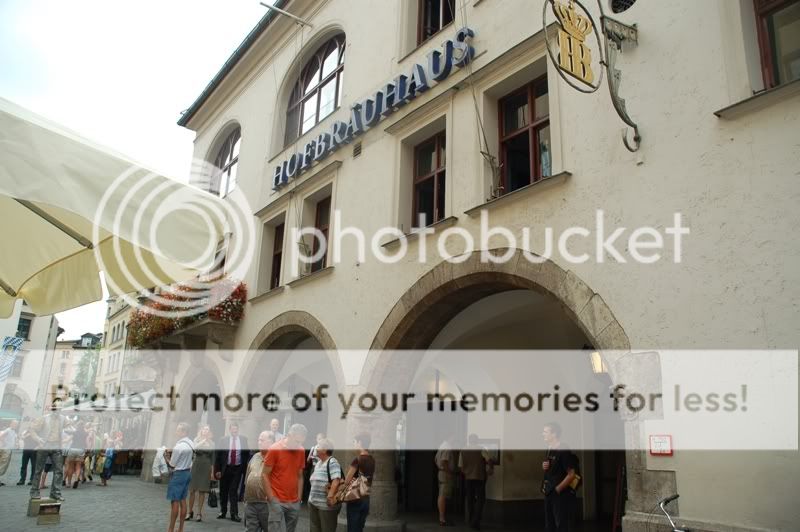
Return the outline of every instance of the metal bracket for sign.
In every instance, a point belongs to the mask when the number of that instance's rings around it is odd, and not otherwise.
[[[613,105],[623,122],[633,129],[633,142],[629,143],[627,131],[623,130],[622,137],[625,147],[632,152],[637,152],[641,144],[641,137],[638,126],[632,119],[627,112],[625,100],[619,96],[619,88],[623,72],[615,68],[617,57],[627,47],[634,47],[638,45],[638,31],[635,25],[629,26],[604,15],[601,0],[597,0],[601,11],[601,23],[605,40],[605,61],[600,62],[606,67],[610,94]]]
[[[603,68],[600,73],[600,79],[595,85],[582,79],[583,86],[578,84],[567,76],[557,60],[551,48],[546,15],[548,5],[554,6],[555,0],[544,0],[542,15],[547,52],[550,58],[559,74],[570,86],[583,93],[592,93],[598,90],[602,82],[603,73],[605,70],[612,103],[620,119],[628,126],[633,129],[633,138],[629,141],[627,129],[623,129],[622,134],[623,143],[628,151],[635,152],[640,148],[642,138],[637,124],[630,116],[627,110],[625,100],[619,96],[619,89],[623,72],[615,68],[618,55],[626,48],[638,45],[638,30],[636,25],[631,26],[624,24],[605,15],[602,0],[598,0],[603,41],[601,45],[596,24],[590,12],[577,0],[570,0],[570,4],[577,4],[590,20],[600,49],[597,51],[600,55],[599,63]]]

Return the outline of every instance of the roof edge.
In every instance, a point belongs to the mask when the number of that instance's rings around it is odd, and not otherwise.
[[[271,9],[267,8],[267,12],[254,27],[226,61],[217,73],[207,85],[187,110],[182,113],[177,123],[180,127],[186,127],[191,120],[212,94],[219,86],[238,63],[251,48],[255,42],[263,33],[277,16],[277,12]],[[284,8],[291,0],[275,0],[273,5],[280,9]]]

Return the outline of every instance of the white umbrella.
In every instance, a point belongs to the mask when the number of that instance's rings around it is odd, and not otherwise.
[[[109,150],[84,139],[72,132],[0,97],[0,318],[12,314],[16,299],[24,299],[35,314],[50,314],[102,299],[99,271],[103,270],[110,292],[120,294],[185,280],[211,267],[218,242],[223,238],[224,208],[218,197],[154,173]]]

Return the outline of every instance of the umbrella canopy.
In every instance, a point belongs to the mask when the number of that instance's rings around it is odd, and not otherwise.
[[[102,299],[99,271],[103,271],[110,291],[117,295],[189,279],[211,267],[218,242],[224,237],[224,207],[216,196],[162,176],[6,100],[0,98],[0,250],[0,318],[10,316],[16,299],[24,299],[35,314],[50,314]]]

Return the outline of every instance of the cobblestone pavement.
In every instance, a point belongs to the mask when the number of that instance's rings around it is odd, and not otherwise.
[[[97,475],[94,482],[82,484],[78,489],[62,488],[62,493],[66,500],[62,504],[60,525],[37,526],[35,518],[26,516],[30,486],[17,486],[21,457],[21,452],[15,451],[7,472],[0,480],[7,485],[0,487],[0,531],[11,532],[37,530],[47,530],[71,532],[118,532],[129,531],[146,532],[167,530],[169,514],[169,504],[166,498],[166,484],[146,483],[137,476],[115,475],[109,482],[108,487],[99,486]],[[219,510],[205,505],[203,522],[185,522],[184,532],[244,531],[243,523],[216,519]],[[428,514],[403,515],[407,532],[432,532],[442,530],[438,525],[435,512]],[[297,532],[308,532],[309,524],[305,509],[302,509]],[[596,532],[602,529],[593,524],[583,523],[576,528],[580,532]],[[447,528],[448,532],[472,531],[463,525]],[[528,532],[537,532],[543,529],[538,523],[523,528]],[[504,528],[488,524],[481,528],[485,531],[498,531]],[[338,530],[344,532],[347,526],[341,521]],[[42,496],[48,496],[49,487],[42,490]],[[240,504],[240,514],[244,513],[244,506]]]
[[[35,518],[26,516],[30,486],[17,486],[21,457],[21,452],[14,452],[11,463],[5,476],[0,479],[7,485],[0,487],[0,531],[54,530],[69,532],[113,532],[132,531],[145,532],[167,530],[170,508],[166,496],[166,484],[146,483],[137,476],[117,475],[112,477],[107,487],[100,487],[98,475],[94,476],[94,483],[86,482],[77,489],[61,488],[65,500],[61,505],[61,524],[37,527]],[[203,522],[186,522],[184,532],[244,531],[243,523],[216,519],[219,510],[205,505]],[[297,531],[309,530],[306,518],[301,518]],[[41,491],[45,498],[49,493],[49,487]],[[240,504],[240,515],[244,512],[244,506]]]

